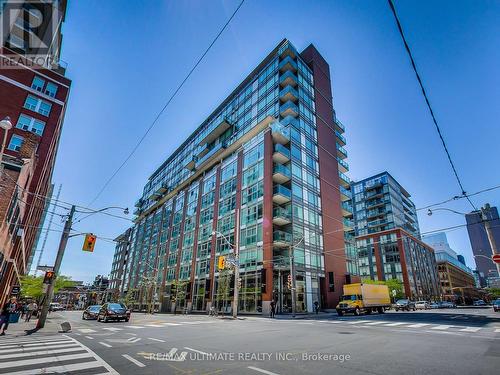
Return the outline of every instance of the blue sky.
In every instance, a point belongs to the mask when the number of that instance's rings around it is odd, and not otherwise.
[[[346,126],[351,177],[357,180],[387,169],[410,192],[417,207],[441,201],[460,193],[433,125],[386,1],[277,1],[247,0],[231,24],[163,115],[136,154],[92,207],[128,206],[131,210],[149,176],[265,56],[285,36],[300,50],[313,43],[330,64],[336,112]],[[56,184],[63,183],[61,199],[83,205],[91,201],[104,182],[128,154],[168,98],[237,6],[240,1],[159,1],[137,2],[86,0],[70,1],[65,24],[62,58],[69,63],[67,73],[73,84],[53,179]],[[400,1],[396,6],[436,115],[467,191],[471,193],[500,183],[499,79],[498,75],[500,27],[498,20],[500,3],[492,1]],[[61,271],[77,280],[90,281],[97,274],[109,274],[114,249],[113,243],[98,240],[94,254],[81,252],[82,237],[69,240]],[[131,222],[102,215],[95,215],[74,225],[76,230],[114,238],[129,226]],[[419,219],[422,232],[466,223],[463,217],[442,211],[430,217],[421,211]],[[473,263],[467,231],[463,228],[448,233],[450,244],[458,252],[464,254],[469,265]],[[52,264],[60,234],[53,232],[49,237],[42,263]],[[479,206],[487,202],[499,206],[500,190],[474,197],[474,203]],[[448,208],[464,212],[472,208],[464,200],[447,204]]]

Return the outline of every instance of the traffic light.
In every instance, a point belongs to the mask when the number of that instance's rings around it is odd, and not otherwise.
[[[96,236],[91,233],[89,233],[85,235],[85,238],[84,243],[82,249],[83,251],[92,252],[94,251],[94,248],[96,240]]]
[[[54,279],[55,274],[54,271],[46,271],[45,274],[43,282],[45,284],[51,284],[53,279]]]
[[[226,261],[225,256],[219,256],[218,261],[218,269],[220,270],[225,269],[226,265]]]
[[[287,281],[287,285],[288,289],[292,289],[292,277],[289,273]]]

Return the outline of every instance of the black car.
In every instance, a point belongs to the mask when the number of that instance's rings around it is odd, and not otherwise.
[[[107,322],[111,320],[123,320],[128,322],[130,318],[130,312],[124,304],[120,303],[106,303],[101,306],[100,310],[97,317],[97,321],[102,321]]]
[[[397,301],[396,302],[394,306],[394,307],[396,311],[403,310],[409,311],[411,310],[415,311],[416,309],[415,303],[412,301],[408,299],[401,299]]]
[[[85,310],[84,311],[82,317],[83,320],[97,319],[101,306],[102,305],[91,305]]]

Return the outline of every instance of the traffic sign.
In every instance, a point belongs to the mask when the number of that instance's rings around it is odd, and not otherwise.
[[[493,262],[498,263],[496,264],[500,264],[500,254],[494,254],[492,257]]]

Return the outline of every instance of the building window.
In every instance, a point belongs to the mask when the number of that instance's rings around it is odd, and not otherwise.
[[[37,91],[42,92],[43,88],[44,84],[45,86],[45,81],[41,78],[37,76],[35,76],[32,83],[31,88],[32,88]]]
[[[24,138],[16,135],[12,135],[10,142],[8,146],[8,149],[12,151],[20,151],[20,149],[23,143]]]
[[[48,82],[46,87],[45,90],[45,94],[49,96],[54,98],[56,95],[58,87],[57,85],[51,82]]]
[[[30,131],[36,134],[41,136],[43,133],[45,125],[45,122],[36,119],[26,115],[22,114],[21,114],[18,120],[16,127],[23,130],[28,131]]]
[[[28,95],[25,102],[24,106],[25,108],[41,114],[45,116],[49,116],[51,109],[51,104],[33,96],[32,95]]]

